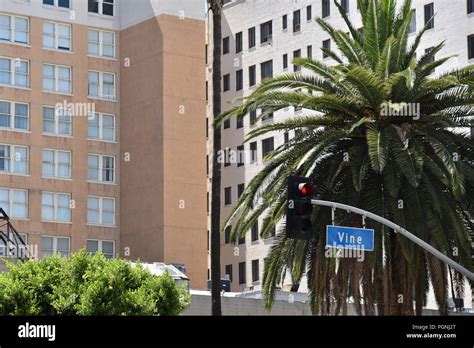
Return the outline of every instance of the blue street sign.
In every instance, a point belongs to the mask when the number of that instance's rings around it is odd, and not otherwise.
[[[326,247],[334,248],[353,249],[357,249],[367,251],[374,251],[374,229],[368,229],[358,228],[339,226],[334,226],[328,225],[326,233]]]

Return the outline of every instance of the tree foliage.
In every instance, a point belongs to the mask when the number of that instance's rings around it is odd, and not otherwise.
[[[56,255],[37,261],[31,261],[21,262],[16,265],[10,264],[8,272],[0,274],[0,315],[76,315],[87,316],[98,315],[102,316],[113,315],[153,315],[170,316],[179,315],[189,304],[190,297],[188,291],[175,283],[174,279],[167,273],[159,276],[154,276],[140,265],[132,266],[130,262],[122,259],[115,259],[109,260],[99,253],[90,256],[84,250],[67,259]]]

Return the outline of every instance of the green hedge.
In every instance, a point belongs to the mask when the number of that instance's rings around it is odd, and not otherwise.
[[[167,316],[178,315],[189,305],[190,297],[189,292],[182,286],[178,286],[168,272],[160,276],[154,276],[140,265],[132,266],[130,262],[122,259],[116,259],[108,260],[101,254],[88,255],[84,250],[67,259],[56,255],[37,261],[20,262],[16,265],[8,264],[9,272],[0,273],[0,315],[29,315],[33,316],[48,315],[129,315],[155,315]]]

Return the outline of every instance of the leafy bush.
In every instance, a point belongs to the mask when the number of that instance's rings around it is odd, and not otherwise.
[[[120,259],[107,260],[102,254],[88,255],[84,250],[68,259],[54,256],[38,261],[21,262],[17,265],[9,264],[9,271],[0,275],[0,315],[151,315],[160,315],[165,316],[178,315],[189,305],[190,297],[188,291],[181,286],[177,285],[171,276],[167,273],[160,276],[154,276],[140,265],[132,266],[130,262]]]

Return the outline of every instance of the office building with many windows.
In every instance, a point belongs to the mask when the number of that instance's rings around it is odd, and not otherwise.
[[[59,253],[67,255],[84,248],[89,252],[101,251],[107,257],[122,257],[149,262],[166,262],[184,266],[194,288],[204,288],[206,284],[206,194],[205,91],[204,49],[205,41],[204,9],[202,5],[184,0],[0,0],[0,204],[28,244],[38,245],[39,257]]]
[[[332,0],[226,0],[223,7],[222,32],[224,51],[221,59],[223,79],[222,110],[227,110],[233,106],[235,99],[249,95],[257,84],[267,77],[296,72],[300,69],[292,64],[293,58],[309,56],[329,64],[336,64],[321,48],[334,49],[335,45],[315,21],[316,16],[323,18],[336,28],[345,28],[344,22]],[[474,63],[474,0],[447,1],[443,0],[413,0],[414,15],[410,29],[412,41],[418,31],[428,22],[430,29],[426,32],[417,55],[445,40],[445,47],[439,52],[439,56],[456,55],[434,73]],[[233,162],[222,166],[222,219],[223,222],[240,197],[242,190],[265,165],[265,154],[290,140],[295,135],[286,133],[265,134],[242,146],[245,135],[257,125],[274,122],[304,114],[304,110],[288,108],[265,116],[256,123],[255,118],[266,110],[249,114],[242,120],[231,119],[222,128],[222,147],[228,151],[244,148],[244,165]],[[274,242],[274,234],[264,240],[260,235],[260,220],[245,237],[234,245],[225,230],[221,239],[222,249],[221,274],[227,274],[232,281],[232,291],[261,290],[265,258]],[[340,0],[341,5],[357,28],[363,28],[356,0]],[[208,72],[208,89],[212,92],[211,68]],[[212,58],[212,36],[208,35],[209,54]],[[208,113],[212,112],[209,96]]]

